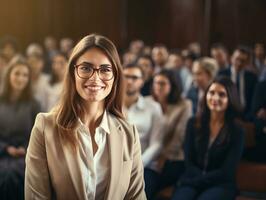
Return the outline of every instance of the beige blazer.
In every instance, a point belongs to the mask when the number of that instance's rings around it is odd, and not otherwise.
[[[81,158],[78,150],[75,154],[69,145],[64,144],[61,137],[57,134],[57,130],[55,124],[55,113],[39,113],[36,118],[35,124],[32,130],[29,146],[27,150],[26,159],[25,192],[25,199],[30,200],[34,199],[39,200],[47,200],[51,199],[64,200],[86,200],[87,198],[85,191],[84,178],[81,173],[81,169],[79,163],[81,163]],[[107,114],[111,134],[107,134],[107,143],[109,148],[110,164],[110,176],[108,185],[105,196],[105,200],[146,200],[144,189],[143,168],[141,157],[141,150],[138,133],[135,127],[130,125],[124,121],[110,114]]]

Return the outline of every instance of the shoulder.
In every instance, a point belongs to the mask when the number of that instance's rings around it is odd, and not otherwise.
[[[237,139],[242,138],[244,138],[244,131],[245,131],[243,127],[241,126],[242,125],[236,122],[232,122],[229,127],[229,129],[231,132],[232,137]]]
[[[56,122],[56,113],[54,112],[50,112],[48,113],[38,113],[35,120],[35,127],[37,127],[43,130],[46,128],[44,127],[51,126],[55,126]]]
[[[229,67],[230,68],[223,69],[218,72],[218,75],[223,75],[227,76],[231,74],[231,68]]]
[[[145,105],[149,105],[153,107],[158,107],[159,106],[160,108],[160,104],[154,100],[155,99],[151,96],[145,96],[147,97],[143,97],[143,103],[144,101]]]
[[[191,100],[184,98],[182,98],[179,103],[178,105],[182,106],[186,108],[191,108],[192,107],[192,103]]]
[[[143,101],[145,108],[149,109],[151,111],[155,114],[162,115],[162,110],[160,104],[154,100],[152,96],[146,96],[148,97],[143,97]]]
[[[124,119],[118,117],[110,113],[108,113],[109,125],[113,126],[111,125],[113,125],[117,128],[118,127],[122,129],[127,131],[128,132],[132,132],[134,128],[134,126],[129,123],[129,122]]]
[[[195,85],[191,85],[193,86],[189,88],[191,89],[188,90],[187,97],[188,98],[190,99],[197,96],[198,94],[198,89]]]
[[[247,70],[245,70],[245,73],[244,71],[246,78],[250,78],[248,79],[253,80],[257,81],[257,75],[254,73]]]
[[[128,148],[133,146],[131,145],[136,142],[137,139],[138,141],[138,132],[135,126],[131,124],[125,120],[113,115],[113,114],[108,113],[108,118],[110,129],[111,131],[115,131],[110,133],[113,134],[117,134],[118,136],[123,138],[123,141],[127,143]]]

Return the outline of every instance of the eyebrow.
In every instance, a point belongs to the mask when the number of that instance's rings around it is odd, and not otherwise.
[[[85,64],[88,65],[95,66],[95,65],[89,62],[85,61],[83,62],[77,65]],[[102,64],[98,67],[111,67],[111,64]]]

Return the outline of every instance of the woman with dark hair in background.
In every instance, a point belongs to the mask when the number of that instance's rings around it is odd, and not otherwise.
[[[61,101],[57,107],[48,113],[39,114],[33,127],[26,159],[26,170],[25,193],[26,199],[51,199],[66,200],[78,199],[82,200],[89,199],[95,200],[126,199],[142,200],[146,198],[144,190],[143,169],[140,144],[137,129],[126,122],[122,113],[122,100],[123,88],[122,69],[116,48],[112,42],[103,36],[93,34],[83,38],[74,48],[68,64]]]
[[[187,125],[184,149],[185,153],[185,172],[180,179],[172,200],[204,200],[206,199],[225,200],[235,199],[236,191],[235,177],[236,175],[236,169],[242,153],[244,145],[244,135],[242,129],[236,125],[235,120],[236,116],[241,109],[239,106],[239,100],[236,87],[229,78],[222,77],[218,77],[210,84],[206,91],[203,101],[203,106],[202,111],[197,117],[190,120]]]
[[[40,110],[39,104],[33,99],[31,89],[31,74],[30,67],[20,58],[13,58],[10,65],[7,69],[4,79],[3,91],[0,97],[0,196],[2,200],[19,199],[23,199],[25,162],[24,162],[26,150],[30,134],[31,129],[34,123],[35,117]]]
[[[148,199],[153,199],[157,191],[166,187],[170,185],[174,185],[177,181],[180,176],[184,171],[184,159],[183,144],[186,124],[189,118],[192,114],[192,105],[190,101],[185,99],[181,97],[181,89],[177,82],[176,78],[174,74],[171,70],[163,70],[154,76],[152,88],[152,98],[157,101],[161,105],[164,115],[165,121],[163,131],[164,129],[163,138],[163,148],[160,153],[155,160],[151,163],[149,168],[145,168],[144,176],[145,178],[145,188],[146,194]]]
[[[49,110],[55,106],[58,102],[60,97],[60,95],[63,89],[63,81],[65,73],[67,66],[67,57],[64,55],[66,54],[60,53],[58,52],[57,54],[56,52],[52,59],[52,72],[49,83],[50,85],[49,89],[48,106],[48,110]]]

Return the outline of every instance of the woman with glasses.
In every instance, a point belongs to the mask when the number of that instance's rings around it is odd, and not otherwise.
[[[111,41],[102,36],[93,34],[83,38],[74,48],[68,64],[61,101],[59,105],[49,113],[43,113],[38,115],[33,129],[26,158],[26,170],[25,193],[26,199],[78,199],[82,200],[89,199],[118,199],[146,199],[144,191],[143,170],[139,140],[136,128],[125,122],[122,112],[122,99],[123,87],[121,66],[116,48]]]

